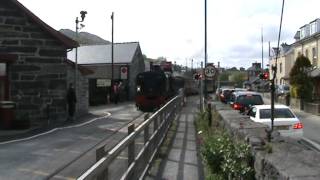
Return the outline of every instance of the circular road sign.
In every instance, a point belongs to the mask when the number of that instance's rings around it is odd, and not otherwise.
[[[208,65],[205,69],[205,76],[211,78],[215,76],[216,70],[214,66],[210,65]]]

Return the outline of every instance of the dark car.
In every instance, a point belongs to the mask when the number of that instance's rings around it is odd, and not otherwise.
[[[232,105],[233,109],[238,110],[241,112],[244,112],[250,108],[251,106],[256,105],[260,105],[264,104],[263,99],[260,93],[247,91],[243,91],[245,92],[239,92],[235,94],[234,101]]]
[[[220,101],[224,103],[228,103],[230,100],[232,93],[234,90],[235,89],[222,89],[221,93],[220,94]]]

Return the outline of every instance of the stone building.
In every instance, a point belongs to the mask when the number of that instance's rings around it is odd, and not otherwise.
[[[78,63],[85,67],[89,69],[94,73],[87,76],[89,80],[89,100],[91,105],[100,104],[104,104],[108,102],[110,96],[112,100],[112,95],[110,90],[112,75],[111,45],[112,44],[106,45],[100,45],[82,46],[78,48]],[[113,77],[114,81],[122,81],[121,96],[121,100],[133,99],[135,95],[135,79],[137,74],[144,71],[145,67],[144,58],[141,51],[140,46],[138,42],[128,42],[124,43],[115,43],[114,46]],[[68,58],[75,61],[75,50],[68,53]]]
[[[1,0],[0,3],[0,97],[0,101],[13,101],[16,105],[15,111],[16,119],[21,119],[30,120],[32,125],[44,125],[49,122],[53,123],[60,121],[65,120],[67,116],[66,99],[67,84],[74,81],[72,74],[74,74],[74,70],[71,65],[67,61],[67,51],[77,47],[78,43],[70,39],[52,28],[41,20],[35,15],[16,0]]]

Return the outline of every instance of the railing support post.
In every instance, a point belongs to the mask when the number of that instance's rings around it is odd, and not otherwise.
[[[211,107],[211,103],[208,103],[208,126],[211,127],[212,123],[212,118]]]
[[[104,149],[104,146],[101,147],[97,149],[96,150],[96,162],[97,162],[103,157],[107,154],[106,153]],[[108,180],[108,167],[103,173],[97,176],[97,180]]]
[[[128,146],[128,165],[129,167],[134,160],[135,158],[135,141],[132,141]],[[133,131],[134,133],[135,126],[134,124],[130,124],[128,127],[128,135],[132,133]]]

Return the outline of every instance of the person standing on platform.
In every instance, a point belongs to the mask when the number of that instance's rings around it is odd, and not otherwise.
[[[119,100],[119,87],[117,82],[115,82],[113,86],[114,99],[114,103],[117,104]]]
[[[73,121],[74,119],[75,108],[77,100],[75,91],[72,83],[70,83],[69,86],[69,88],[67,92],[67,96],[68,110],[68,120]]]

